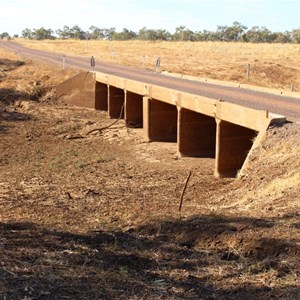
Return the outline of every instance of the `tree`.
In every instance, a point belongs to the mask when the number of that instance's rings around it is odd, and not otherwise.
[[[55,39],[55,37],[51,34],[53,34],[53,30],[49,29],[44,29],[46,28],[42,27],[41,28],[33,30],[32,34],[32,38],[39,40],[50,39]]]
[[[229,30],[228,34],[232,41],[237,41],[242,40],[242,38],[244,34],[247,29],[247,27],[236,21],[235,21],[231,27],[229,27]]]
[[[298,43],[300,43],[300,28],[298,29],[294,29],[292,32],[292,38],[293,42]]]
[[[171,35],[168,31],[161,29],[156,30],[154,29],[148,29],[145,27],[144,27],[138,31],[138,39],[143,40],[169,40],[171,39]]]
[[[112,39],[117,40],[128,40],[135,39],[137,35],[136,33],[125,28],[124,28],[122,32],[118,33],[113,33],[112,38]]]
[[[266,43],[274,41],[276,38],[276,36],[272,35],[272,32],[268,29],[265,27],[261,27],[255,26],[246,32],[244,40],[255,43]]]
[[[197,41],[215,41],[219,40],[217,33],[212,31],[204,30],[202,31],[204,32],[199,31],[194,34],[196,42]]]
[[[104,39],[106,39],[111,40],[113,35],[116,31],[115,28],[111,28],[107,29],[104,29]]]
[[[64,29],[60,29],[56,30],[56,32],[59,37],[59,38],[63,39],[67,39],[71,38],[71,32],[69,27],[65,25],[63,28]]]
[[[174,39],[178,41],[193,41],[194,39],[194,32],[188,29],[184,26],[181,26],[177,27],[174,35]]]
[[[228,27],[229,26],[219,26],[218,25],[216,35],[217,33],[217,38],[221,41],[229,41],[227,42],[234,41],[241,41],[247,27],[236,21],[237,22],[234,22],[232,26]]]
[[[85,32],[77,25],[73,26],[70,30],[70,37],[75,39],[79,39],[81,40],[85,39]]]
[[[31,39],[32,37],[32,31],[28,28],[27,28],[23,30],[22,33],[22,37],[25,38]]]
[[[93,26],[90,26],[89,31],[90,29],[91,35],[91,39],[104,39],[105,37],[105,29],[101,29],[97,27]]]
[[[0,34],[0,39],[9,38],[10,38],[10,35],[6,32],[2,32],[4,33]]]
[[[55,31],[60,39],[85,39],[128,40],[135,39],[155,41],[160,40],[191,41],[221,41],[234,42],[239,41],[257,43],[288,43],[292,42],[296,43],[300,43],[300,28],[295,29],[291,32],[287,31],[283,32],[271,32],[268,28],[264,27],[255,26],[248,30],[247,27],[239,22],[235,21],[231,26],[217,26],[217,31],[210,31],[206,30],[194,32],[184,26],[180,26],[175,29],[175,33],[173,34],[163,29],[149,29],[145,27],[141,28],[137,33],[126,28],[117,33],[115,28],[99,28],[95,26],[90,26],[89,31],[84,31],[77,25],[72,27],[66,26]],[[42,27],[41,28],[32,30],[27,28],[22,31],[22,37],[32,39],[54,39],[53,30]],[[0,34],[0,38],[6,37],[7,33],[5,32]]]
[[[279,43],[288,43],[292,42],[292,39],[291,32],[285,31],[284,33],[280,32],[274,33],[275,38],[274,42]]]

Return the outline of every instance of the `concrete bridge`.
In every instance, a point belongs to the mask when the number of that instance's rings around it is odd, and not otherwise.
[[[57,88],[57,97],[62,98],[68,103],[79,106],[93,109],[107,111],[110,118],[115,119],[120,117],[124,118],[128,127],[142,127],[145,141],[177,142],[177,153],[182,156],[215,158],[215,177],[236,177],[245,166],[249,152],[259,144],[267,129],[272,123],[281,123],[285,121],[285,117],[273,114],[266,111],[253,109],[230,103],[170,88],[100,72],[82,72],[62,83]]]

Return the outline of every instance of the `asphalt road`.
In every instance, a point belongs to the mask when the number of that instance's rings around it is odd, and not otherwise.
[[[213,84],[171,77],[147,70],[113,64],[109,64],[97,61],[95,71],[102,72],[142,82],[153,84],[199,95],[219,100],[230,102],[256,109],[267,110],[270,112],[283,115],[290,119],[300,119],[300,99],[296,98],[271,94],[263,92],[259,92],[243,88],[229,87]],[[0,41],[0,47],[4,47],[17,53],[20,51],[20,56],[28,58],[35,59],[46,62],[62,65],[62,54],[38,50],[27,48],[13,41]],[[89,58],[75,57],[68,56],[65,60],[66,66],[83,70],[91,70]]]

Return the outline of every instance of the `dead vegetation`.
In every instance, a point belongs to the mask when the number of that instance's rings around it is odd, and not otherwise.
[[[300,295],[300,277],[299,150],[299,123],[270,128],[263,144],[253,152],[247,172],[240,180],[213,178],[213,159],[177,158],[174,144],[143,143],[140,129],[127,128],[122,120],[107,130],[86,134],[94,128],[102,128],[112,123],[105,113],[72,107],[57,102],[53,97],[53,87],[75,71],[53,71],[55,67],[27,61],[21,66],[14,57],[1,50],[0,118],[0,299],[298,299]],[[193,172],[185,190],[181,213],[178,209],[189,171]],[[36,89],[42,92],[37,97]]]
[[[205,79],[212,79],[235,82],[257,86],[286,90],[290,90],[293,83],[296,91],[300,90],[300,49],[298,44],[264,44],[213,42],[170,42],[128,41],[89,41],[67,40],[54,40],[38,41],[23,39],[18,39],[19,42],[28,47],[63,53],[67,55],[94,56],[97,61],[101,61],[133,66],[155,70],[156,61],[159,56],[161,60],[161,71],[165,71],[182,74],[196,76]],[[248,81],[246,74],[248,63],[251,66],[250,77]]]

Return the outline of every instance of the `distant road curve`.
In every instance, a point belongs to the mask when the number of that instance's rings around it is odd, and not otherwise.
[[[249,90],[244,88],[228,87],[215,84],[182,79],[167,76],[156,73],[152,71],[96,61],[95,71],[102,72],[130,79],[143,82],[171,88],[218,100],[222,100],[256,109],[267,110],[273,113],[284,115],[290,119],[295,119],[300,120],[300,99],[292,97],[283,96]],[[22,57],[26,57],[51,63],[62,65],[62,55],[52,52],[38,50],[27,48],[14,41],[0,41],[0,47],[17,52],[20,51]],[[66,65],[70,67],[85,70],[90,70],[90,59],[79,57],[66,57]]]

